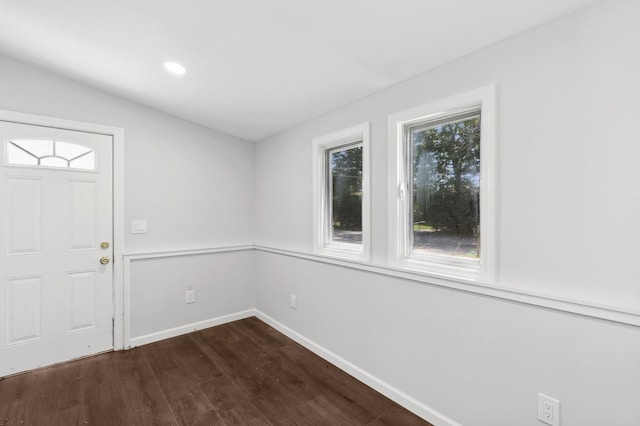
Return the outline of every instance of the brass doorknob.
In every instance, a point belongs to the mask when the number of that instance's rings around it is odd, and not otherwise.
[[[108,264],[110,261],[109,257],[105,256],[100,258],[100,263],[104,265]]]

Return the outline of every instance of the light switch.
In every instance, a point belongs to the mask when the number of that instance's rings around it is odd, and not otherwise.
[[[145,220],[132,220],[132,233],[135,234],[143,234],[147,233],[147,221]]]

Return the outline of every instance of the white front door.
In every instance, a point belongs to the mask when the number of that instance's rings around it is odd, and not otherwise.
[[[0,377],[43,366],[113,349],[113,279],[112,136],[24,124],[0,121],[0,240]]]

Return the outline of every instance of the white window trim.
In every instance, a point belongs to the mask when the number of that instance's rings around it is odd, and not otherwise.
[[[336,257],[362,261],[370,261],[370,228],[371,224],[370,205],[370,123],[366,122],[352,127],[313,139],[312,144],[313,228],[313,249],[315,253]],[[333,242],[329,243],[328,238],[330,228],[327,205],[329,201],[325,190],[326,174],[326,151],[337,147],[361,140],[362,144],[362,220],[362,244],[353,244]]]
[[[388,154],[389,178],[388,201],[389,201],[388,260],[390,266],[417,271],[431,275],[452,278],[463,278],[484,283],[493,282],[495,272],[496,248],[495,167],[496,124],[496,85],[490,85],[433,102],[391,115],[388,122],[389,136],[389,150]],[[438,261],[438,256],[410,256],[407,240],[409,233],[407,194],[404,153],[405,148],[404,127],[408,125],[447,116],[457,112],[470,109],[476,106],[481,108],[480,183],[480,215],[481,233],[479,262],[459,262],[442,256]]]

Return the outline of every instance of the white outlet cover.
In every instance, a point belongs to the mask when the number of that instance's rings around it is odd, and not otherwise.
[[[538,420],[552,426],[560,426],[560,404],[559,400],[555,399],[543,394],[538,393]]]
[[[132,234],[143,234],[147,233],[147,221],[145,220],[132,220]]]
[[[297,300],[296,295],[293,295],[293,293],[290,297],[290,308],[293,309],[297,309]]]

